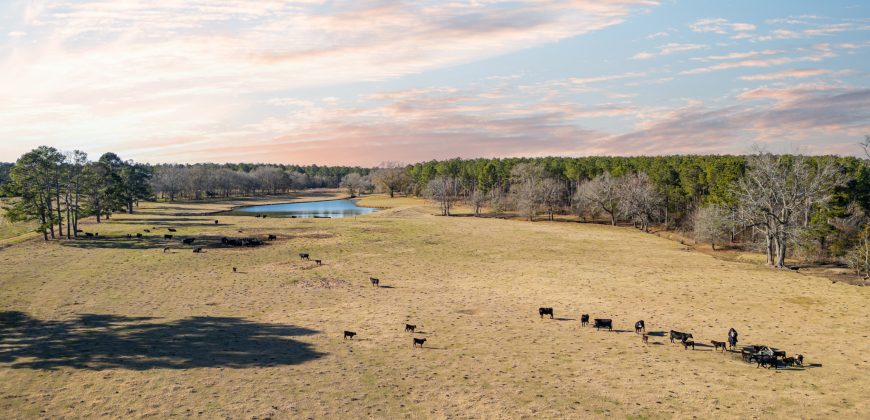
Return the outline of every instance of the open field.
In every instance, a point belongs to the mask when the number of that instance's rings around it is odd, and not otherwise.
[[[369,197],[362,204],[391,208],[368,216],[345,219],[285,219],[203,215],[244,203],[142,204],[137,215],[122,214],[99,226],[88,222],[82,228],[101,237],[56,243],[29,241],[0,250],[0,414],[3,418],[50,417],[133,417],[183,415],[238,418],[427,417],[446,418],[588,417],[683,418],[687,417],[866,418],[870,413],[866,390],[870,385],[870,290],[799,273],[716,259],[665,239],[630,229],[597,225],[431,216],[436,210],[415,199]],[[671,329],[693,332],[696,342],[724,341],[729,326],[740,331],[740,345],[766,344],[806,356],[807,368],[776,371],[757,368],[706,346],[687,351],[657,334]],[[207,246],[203,254],[195,254],[174,239],[172,252],[164,253],[166,227],[177,228],[176,236],[279,236],[260,248],[228,249]],[[578,326],[581,313],[614,320],[615,333]],[[651,335],[648,347],[629,329],[643,318]],[[426,347],[414,349],[404,323],[416,324]],[[555,320],[538,318],[537,307],[554,306]],[[123,235],[157,227],[142,240],[126,240]],[[299,251],[324,260],[323,267],[299,260]],[[342,340],[343,329],[359,333],[353,340]],[[368,277],[380,277],[383,288],[371,287]]]

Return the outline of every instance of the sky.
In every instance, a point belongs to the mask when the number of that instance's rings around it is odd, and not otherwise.
[[[633,155],[746,153],[758,146],[774,152],[858,155],[858,144],[870,131],[870,2],[863,0],[836,1],[570,0],[363,1],[359,0],[1,0],[0,5],[0,161],[11,161],[38,145],[84,150],[94,158],[107,151],[141,162],[246,162],[376,166],[383,161],[413,162],[460,157]]]

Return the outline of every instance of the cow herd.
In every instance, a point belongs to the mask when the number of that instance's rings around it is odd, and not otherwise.
[[[744,347],[741,351],[742,359],[748,363],[757,362],[757,367],[763,367],[779,369],[780,365],[787,367],[792,366],[803,366],[804,355],[799,354],[793,357],[787,357],[786,352],[763,346],[756,345]],[[680,343],[687,351],[690,347],[694,350],[696,344],[692,333],[670,330],[668,336],[670,343]],[[721,349],[724,354],[729,348],[734,352],[738,341],[738,333],[733,327],[728,330],[728,342],[711,340],[710,342],[713,346],[715,352]],[[638,320],[634,326],[634,332],[641,335],[643,344],[649,344],[649,336],[646,332],[645,320]],[[595,318],[593,326],[597,330],[606,329],[613,332],[613,319],[601,318]],[[540,307],[538,312],[542,320],[545,315],[549,315],[550,319],[554,319],[554,309],[550,307]],[[581,327],[589,326],[590,314],[581,314]]]

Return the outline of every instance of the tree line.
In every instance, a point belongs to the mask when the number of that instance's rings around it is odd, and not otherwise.
[[[845,260],[866,276],[870,255],[858,251],[869,247],[867,222],[870,211],[870,171],[867,160],[852,157],[779,155],[758,151],[746,156],[715,155],[695,156],[474,159],[425,162],[407,166],[404,184],[406,193],[427,197],[439,205],[442,215],[448,215],[455,204],[461,202],[467,205],[478,215],[485,209],[495,212],[514,211],[531,221],[542,216],[551,221],[555,215],[573,215],[584,221],[597,221],[611,224],[628,223],[646,231],[652,226],[685,231],[701,241],[717,244],[738,244],[764,252],[770,265],[784,268],[787,255],[814,262]]]

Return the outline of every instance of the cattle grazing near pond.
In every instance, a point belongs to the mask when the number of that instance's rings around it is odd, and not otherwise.
[[[717,350],[721,347],[723,352],[727,351],[726,350],[726,342],[722,342],[713,340],[711,340],[711,342],[714,346],[715,348],[715,350]]]
[[[413,338],[413,340],[412,347],[416,347],[418,345],[422,348],[424,343],[428,340],[425,338]]]
[[[299,253],[299,258],[300,256],[301,260],[310,261],[308,253]]]
[[[757,360],[757,368],[764,366],[766,366],[768,369],[772,367],[778,370],[778,361],[775,356],[767,355],[761,355],[756,358]]]
[[[693,338],[693,335],[690,333],[684,333],[673,330],[670,330],[669,334],[670,342],[673,343],[675,339],[680,340],[678,341],[684,342],[688,340]]]
[[[599,332],[601,328],[606,328],[610,331],[612,331],[612,320],[610,319],[595,319],[594,326]]]
[[[164,234],[164,239],[169,240],[171,240],[173,237],[173,235],[169,234]]]
[[[646,332],[645,327],[645,322],[642,320],[640,320],[635,323],[635,332],[638,333],[642,332]]]
[[[182,243],[186,245],[190,245],[194,243],[195,239],[196,238],[186,238],[182,240]]]
[[[405,327],[405,332],[414,332],[416,328],[416,325],[408,324],[406,324]]]
[[[581,326],[587,326],[589,322],[590,316],[589,314],[582,314],[581,317]]]
[[[151,231],[148,229],[147,229],[142,230],[146,233],[150,233]]]
[[[379,287],[379,280],[378,278],[370,277],[370,281],[373,286],[378,287]]]
[[[132,239],[132,235],[130,234],[126,234],[126,239]]]
[[[218,220],[214,220],[214,224],[216,225],[220,223],[219,222]]]
[[[232,267],[233,272],[236,273],[237,271],[237,267]]]
[[[345,330],[344,333],[344,339],[352,339],[358,333],[354,332]]]
[[[695,345],[694,341],[688,340],[684,341],[682,341],[683,347],[684,345],[684,350],[686,350],[691,346],[693,350],[695,349]]]
[[[540,307],[539,310],[539,314],[542,320],[544,316],[545,315],[549,315],[551,320],[554,316],[554,312],[552,307]]]

